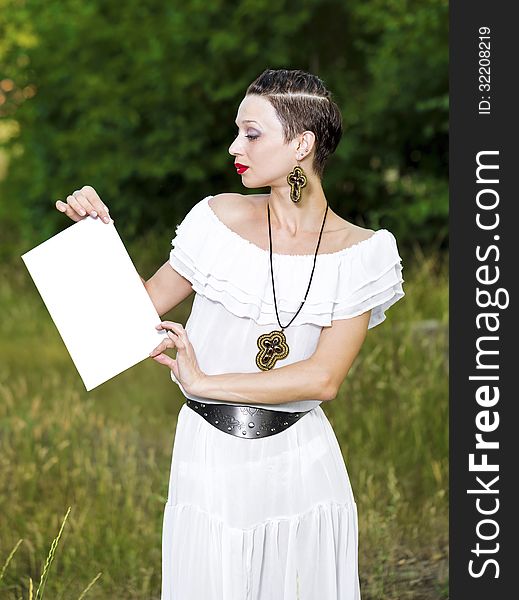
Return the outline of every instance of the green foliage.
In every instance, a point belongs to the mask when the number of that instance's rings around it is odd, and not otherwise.
[[[448,1],[428,0],[413,5],[407,0],[341,0],[215,1],[187,0],[128,0],[122,5],[111,0],[0,0],[0,116],[0,150],[3,146],[6,177],[0,185],[0,226],[8,232],[3,248],[4,258],[26,245],[47,238],[68,223],[54,208],[55,202],[86,183],[95,186],[130,241],[150,229],[168,236],[189,208],[206,194],[244,190],[236,177],[228,151],[235,132],[234,121],[237,107],[249,83],[266,68],[300,68],[318,74],[334,93],[344,115],[345,135],[325,172],[324,187],[332,207],[347,218],[373,228],[388,227],[403,245],[412,239],[424,244],[446,240],[447,228],[448,50],[447,41]]]

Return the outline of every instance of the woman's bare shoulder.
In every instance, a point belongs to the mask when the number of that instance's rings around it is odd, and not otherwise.
[[[231,225],[235,222],[243,221],[244,218],[253,216],[254,212],[258,205],[258,200],[266,195],[255,195],[251,194],[245,195],[237,193],[228,193],[224,192],[213,196],[208,202],[210,207],[219,219],[225,223]]]
[[[255,194],[221,193],[209,198],[209,205],[220,221],[235,231],[242,231],[242,236],[254,235],[250,231],[263,220],[266,199],[270,194]],[[323,232],[325,242],[329,252],[334,252],[348,247],[362,241],[366,240],[376,233],[374,230],[362,227],[346,220],[330,209],[325,228]]]

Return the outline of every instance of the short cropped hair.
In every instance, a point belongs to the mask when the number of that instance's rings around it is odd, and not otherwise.
[[[319,77],[301,70],[291,70],[281,69],[277,70],[267,69],[247,88],[246,95],[257,95],[264,96],[274,107],[283,127],[285,143],[289,143],[298,135],[307,130],[311,131],[316,135],[315,146],[315,153],[312,167],[317,176],[322,179],[325,163],[328,158],[335,150],[342,136],[342,117],[339,107],[332,99],[332,95]]]

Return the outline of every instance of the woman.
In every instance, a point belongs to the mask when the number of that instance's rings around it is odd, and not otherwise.
[[[178,415],[163,528],[162,600],[359,600],[357,508],[337,438],[320,404],[334,399],[364,341],[368,329],[385,320],[385,310],[403,296],[401,261],[394,236],[387,230],[366,230],[343,219],[330,209],[320,182],[326,160],[335,150],[342,134],[341,113],[319,77],[297,70],[266,70],[250,85],[237,113],[237,135],[229,149],[245,188],[270,187],[270,194],[247,195],[224,193],[199,200],[177,227],[168,261],[144,284],[160,316],[196,291],[193,308],[185,327],[167,320],[156,326],[167,330],[168,336],[150,355],[167,368],[187,399]],[[93,210],[103,219],[108,210],[93,188],[86,186],[56,205],[75,221]],[[164,352],[176,348],[175,360]]]

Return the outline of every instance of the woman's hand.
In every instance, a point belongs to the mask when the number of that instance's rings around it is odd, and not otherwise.
[[[108,213],[108,208],[101,199],[93,187],[87,185],[78,190],[74,191],[72,195],[67,196],[67,202],[57,201],[55,206],[59,211],[64,213],[71,219],[76,222],[85,218],[89,215],[95,218],[98,216],[106,223],[110,223],[110,217]]]
[[[181,324],[168,321],[163,321],[155,327],[160,330],[163,329],[167,331],[167,337],[149,354],[152,358],[161,364],[167,366],[172,370],[175,377],[188,394],[199,395],[204,378],[207,376],[199,367],[193,347],[188,338],[185,330]],[[170,348],[176,348],[177,352],[175,360],[171,358],[163,352]]]

